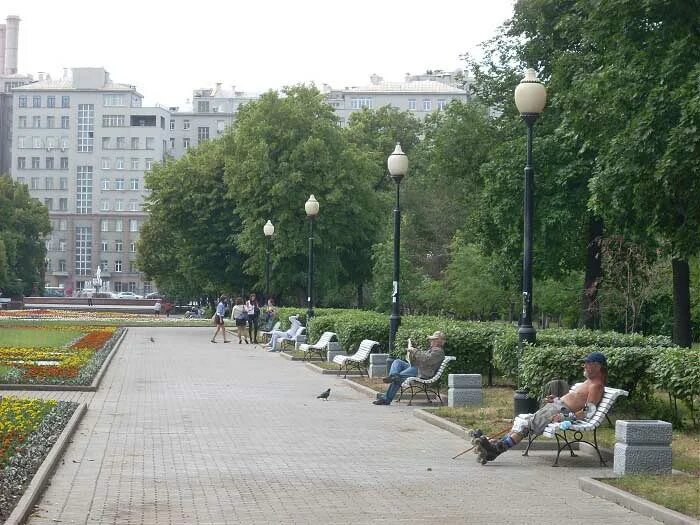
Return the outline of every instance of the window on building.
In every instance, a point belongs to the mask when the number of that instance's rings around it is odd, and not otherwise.
[[[39,189],[39,177],[31,177],[30,180],[30,189],[35,190]]]
[[[110,190],[110,180],[106,178],[102,178],[101,181],[101,189],[104,190]]]
[[[48,190],[53,190],[54,185],[53,182],[54,182],[52,177],[45,177],[45,189]]]
[[[51,95],[49,96],[47,96],[47,104],[46,104],[48,108],[54,108],[55,106],[55,96]]]
[[[153,150],[154,148],[154,137],[146,137],[146,141],[145,146],[147,150]]]
[[[61,99],[61,107],[64,108],[69,108],[70,106],[70,96],[62,96]]]
[[[174,149],[175,148],[176,140],[174,137],[172,137],[169,139],[170,149]]]
[[[102,137],[102,149],[105,150],[109,150],[110,148],[111,137]]]
[[[138,150],[139,148],[139,137],[132,137],[131,140],[131,149],[134,150]]]
[[[138,232],[138,220],[136,219],[129,219],[129,231],[132,232]]]
[[[105,169],[104,170],[110,169],[110,159],[108,158],[102,158],[101,161],[101,169]]]
[[[114,271],[118,273],[122,272],[122,261],[120,260],[115,260]]]
[[[190,128],[190,122],[188,119],[184,119],[183,122],[183,130],[189,130]]]
[[[117,170],[121,170],[125,169],[125,159],[119,157],[115,159],[115,167]]]
[[[103,105],[106,107],[121,107],[126,106],[125,96],[121,94],[105,94],[103,97]]]
[[[115,190],[124,190],[125,188],[124,179],[122,178],[117,178],[115,181]]]
[[[32,148],[34,149],[38,149],[42,148],[42,142],[41,137],[32,137]]]
[[[59,219],[58,222],[58,230],[61,231],[67,231],[67,220],[65,219]]]
[[[133,199],[129,201],[129,211],[138,211],[138,202],[134,199]]]
[[[124,211],[124,208],[123,199],[116,199],[115,202],[115,211]]]
[[[108,260],[104,259],[103,258],[100,262],[100,268],[104,271],[108,271]]]
[[[39,169],[40,167],[40,157],[33,157],[31,158],[32,164],[32,169]]]
[[[61,116],[61,128],[64,129],[68,129],[69,127],[69,116]]]
[[[101,251],[104,252],[108,252],[108,241],[104,240],[102,240],[101,243]]]
[[[139,179],[137,178],[131,178],[130,181],[130,189],[133,190],[138,190],[139,188]]]
[[[130,244],[130,252],[132,253],[136,253],[136,242],[132,241]]]
[[[27,126],[27,117],[25,116],[19,116],[18,119],[18,128],[26,128]]]
[[[437,102],[437,106],[439,110],[444,110],[446,107],[446,100],[444,99],[438,99]]]
[[[45,165],[47,170],[53,170],[54,168],[54,161],[55,161],[54,157],[46,157],[45,161]]]
[[[116,219],[115,222],[115,231],[118,232],[122,232],[123,230],[123,220],[121,219]]]
[[[32,127],[35,128],[41,128],[41,117],[39,116],[33,116],[32,119]]]
[[[105,219],[102,219],[100,225],[101,223],[101,232],[109,232],[109,220]]]
[[[59,180],[59,189],[62,190],[67,190],[68,188],[68,178],[66,177],[60,177]]]
[[[408,109],[414,111],[416,110],[416,99],[409,99],[408,102]]]
[[[58,271],[61,272],[66,272],[66,260],[64,259],[60,259],[58,262]]]
[[[150,171],[152,169],[153,159],[149,158],[146,158],[145,161],[145,169],[146,171]]]
[[[129,271],[130,273],[134,273],[138,270],[134,261],[129,261]],[[136,282],[130,282],[129,285],[131,291],[135,291],[136,286]],[[132,286],[133,284],[133,290],[131,290]]]
[[[102,127],[124,127],[126,122],[125,115],[102,115]]]
[[[222,120],[218,120],[217,123],[217,133],[220,134],[224,132],[225,128],[225,121]]]
[[[190,138],[183,138],[183,147],[184,149],[188,149],[190,146]]]
[[[432,109],[432,100],[428,99],[423,99],[422,104],[423,111],[431,111]]]
[[[44,200],[44,204],[46,208],[50,211],[54,210],[53,209],[53,199],[51,198],[45,198]]]
[[[200,112],[204,112],[208,113],[209,111],[209,101],[198,101],[197,107],[197,111]]]
[[[41,106],[41,96],[33,96],[32,99],[32,107],[36,108],[40,108]]]
[[[107,199],[101,199],[100,203],[100,207],[101,211],[109,211],[109,200]]]
[[[169,124],[169,130],[175,130],[175,121],[174,119],[170,119]]]
[[[115,243],[115,251],[118,252],[122,252],[123,250],[123,241],[119,240],[116,240]]]
[[[26,157],[17,157],[17,168],[20,169],[25,169],[26,167]]]
[[[126,148],[126,138],[124,137],[117,137],[116,140],[116,149],[122,150]]]
[[[88,214],[92,213],[92,184],[93,170],[92,166],[77,166],[76,213],[81,214]]]
[[[17,180],[18,184],[25,184],[26,186],[25,178],[26,177],[17,177]]]
[[[46,121],[46,127],[50,129],[56,128],[55,127],[55,117],[51,116],[47,116]]]
[[[61,157],[60,160],[60,169],[68,169],[68,157]]]
[[[89,276],[92,274],[92,263],[91,259],[92,251],[92,228],[88,226],[77,226],[75,236],[75,274]]]
[[[59,201],[59,210],[62,211],[67,211],[68,209],[68,199],[66,198],[60,198]]]
[[[132,158],[131,161],[131,170],[139,170],[140,159],[136,158]]]
[[[352,97],[351,100],[351,109],[360,109],[365,108],[372,109],[373,105],[373,99],[370,97]]]
[[[66,243],[65,239],[59,239],[58,244],[58,251],[63,252],[67,251],[66,250]]]
[[[77,146],[78,152],[92,152],[94,147],[94,104],[78,104],[78,130],[77,134],[78,138],[78,142]]]
[[[198,140],[199,142],[210,139],[209,138],[209,127],[198,127]]]

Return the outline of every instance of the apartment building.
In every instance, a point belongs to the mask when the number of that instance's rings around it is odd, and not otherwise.
[[[388,105],[403,111],[409,111],[422,121],[429,114],[442,109],[453,100],[468,101],[469,97],[468,91],[457,85],[457,73],[447,74],[441,72],[437,74],[429,74],[417,76],[407,76],[404,82],[388,82],[378,75],[371,75],[370,84],[363,86],[347,87],[341,90],[333,89],[328,86],[324,86],[324,91],[328,102],[339,117],[341,126],[345,126],[351,114],[364,108],[375,109]]]

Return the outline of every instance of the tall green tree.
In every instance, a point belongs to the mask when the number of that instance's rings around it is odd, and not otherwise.
[[[145,206],[150,215],[141,232],[137,258],[138,268],[155,280],[159,288],[175,295],[191,297],[206,293],[213,295],[222,292],[238,291],[246,285],[241,269],[241,260],[234,243],[235,235],[240,229],[240,221],[224,184],[224,140],[219,139],[205,142],[180,159],[156,166],[146,177],[146,185],[150,192]]]
[[[46,254],[46,248],[43,240],[51,231],[47,208],[30,197],[26,185],[13,181],[9,175],[0,175],[0,286],[7,295],[18,294],[28,294],[32,289],[33,283],[40,282]]]
[[[377,236],[380,210],[373,180],[374,169],[369,158],[348,145],[334,112],[317,88],[300,85],[284,89],[282,94],[268,92],[258,100],[242,108],[226,151],[226,182],[229,195],[241,220],[241,228],[235,237],[237,247],[245,257],[244,271],[261,285],[264,277],[264,245],[263,226],[268,219],[275,225],[272,254],[271,286],[273,293],[304,302],[306,287],[309,224],[304,211],[304,204],[312,193],[321,205],[315,228],[317,300],[321,305],[328,294],[336,296],[339,288],[350,285],[357,289],[371,277],[371,247]]]

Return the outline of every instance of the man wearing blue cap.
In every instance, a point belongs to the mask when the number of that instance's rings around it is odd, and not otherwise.
[[[522,414],[515,418],[513,427],[508,435],[500,440],[492,439],[482,435],[479,430],[475,431],[475,451],[478,455],[478,461],[483,464],[489,461],[493,461],[496,457],[515,445],[531,433],[535,435],[541,434],[549,423],[562,421],[564,419],[587,419],[594,415],[603,396],[607,377],[607,361],[605,355],[600,352],[592,352],[586,358],[584,364],[584,376],[586,380],[573,391],[568,393],[561,398],[550,396],[546,397],[546,403],[534,414]]]

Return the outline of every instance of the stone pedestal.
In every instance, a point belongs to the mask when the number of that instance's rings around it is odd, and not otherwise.
[[[345,353],[341,348],[340,342],[329,342],[327,348],[327,362],[333,362],[333,358],[338,355],[344,355]]]
[[[297,335],[295,339],[295,345],[294,350],[297,351],[299,350],[299,345],[307,342],[307,336],[305,335]]]
[[[448,406],[453,407],[458,407],[470,405],[479,405],[483,403],[482,384],[482,378],[481,374],[448,374]]]
[[[614,449],[614,473],[620,475],[641,473],[658,474],[672,474],[672,452],[671,448],[672,434],[672,424],[667,422],[658,420],[617,420],[616,425],[616,443]]]
[[[378,377],[384,377],[388,374],[387,363],[388,354],[369,354],[369,364],[368,373],[369,377],[373,378]]]

